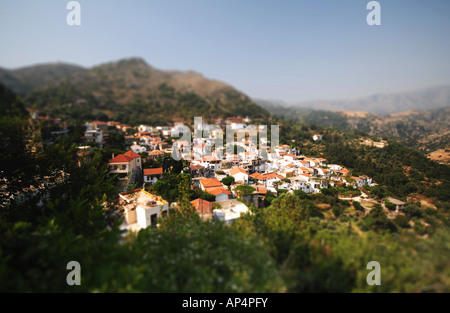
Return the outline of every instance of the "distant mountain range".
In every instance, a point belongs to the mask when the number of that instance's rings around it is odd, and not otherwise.
[[[15,70],[0,69],[0,82],[22,96],[28,106],[34,106],[45,112],[75,118],[121,119],[123,123],[166,122],[182,119],[192,120],[193,116],[212,117],[247,116],[253,118],[266,118],[271,115],[264,109],[254,103],[247,95],[220,81],[208,79],[195,72],[167,71],[155,69],[140,58],[130,58],[97,66],[87,69],[74,65],[61,63],[37,65]]]
[[[379,94],[367,97],[351,100],[332,100],[328,101],[324,100],[304,102],[292,105],[290,107],[330,111],[361,111],[379,114],[388,114],[401,112],[411,110],[425,110],[450,107],[450,86],[440,86],[416,91],[387,94]],[[280,104],[276,102],[272,104]],[[286,107],[290,105],[283,105]]]
[[[356,130],[364,132],[372,136],[388,137],[397,139],[409,145],[423,148],[433,150],[450,147],[450,107],[426,110],[412,110],[384,115],[360,111],[336,111],[314,110],[309,108],[305,108],[281,106],[267,101],[261,101],[257,100],[255,101],[273,114],[290,119],[295,119],[302,123],[313,124],[319,125],[325,127],[332,127],[344,130]]]

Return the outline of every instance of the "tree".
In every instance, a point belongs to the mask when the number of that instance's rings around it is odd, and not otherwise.
[[[396,232],[397,230],[396,226],[389,220],[383,211],[381,206],[379,205],[374,205],[369,214],[365,217],[364,218],[365,225],[370,229],[374,230],[375,231],[385,231]]]
[[[246,185],[238,185],[234,190],[238,195],[239,198],[243,198],[244,196],[252,194],[256,189],[250,186]]]
[[[332,211],[335,217],[339,217],[340,216],[342,212],[340,207],[337,206],[333,206],[332,209]]]
[[[235,183],[235,178],[232,176],[228,176],[224,178],[223,178],[221,182],[225,185],[229,187],[227,188],[230,189],[230,186]]]
[[[363,212],[365,211],[360,202],[356,201],[353,201],[352,203],[355,209],[355,210],[359,211],[363,211]]]
[[[397,215],[394,220],[395,224],[398,226],[402,228],[408,228],[410,227],[408,218],[403,215]]]

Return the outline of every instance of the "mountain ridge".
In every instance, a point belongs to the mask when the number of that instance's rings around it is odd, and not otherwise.
[[[255,118],[268,118],[270,114],[251,100],[248,96],[235,88],[219,80],[205,78],[202,74],[194,71],[159,70],[147,63],[144,59],[135,57],[107,62],[86,69],[65,64],[40,65],[25,68],[25,74],[18,75],[17,70],[11,71],[2,69],[0,81],[14,90],[21,89],[24,102],[29,106],[34,106],[38,109],[48,114],[87,119],[95,118],[102,119],[120,119],[125,122],[131,123],[156,122],[169,122],[175,119],[191,119],[195,116],[202,116],[206,118],[237,116]],[[37,83],[35,79],[36,75],[41,69],[48,74],[46,78]]]
[[[295,108],[308,108],[317,110],[336,111],[364,111],[379,114],[388,114],[402,112],[409,110],[413,110],[436,109],[450,106],[450,85],[440,85],[427,88],[423,88],[416,90],[403,92],[389,93],[380,93],[365,97],[361,97],[356,99],[338,100],[320,100],[297,103],[289,106]]]

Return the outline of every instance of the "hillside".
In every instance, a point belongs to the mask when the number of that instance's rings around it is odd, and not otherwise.
[[[0,82],[12,89],[16,93],[23,97],[29,92],[34,89],[42,86],[56,79],[85,70],[82,67],[75,65],[63,63],[52,63],[50,64],[44,64],[20,68],[13,70],[0,69]]]
[[[389,114],[412,110],[427,110],[448,107],[450,107],[450,86],[440,86],[409,92],[404,92],[389,94],[379,94],[357,99],[349,100],[325,100],[304,102],[293,105],[296,108],[308,108],[317,110],[336,111],[362,111],[379,114]]]
[[[46,113],[62,117],[88,119],[94,118],[102,120],[115,119],[131,124],[144,123],[164,123],[176,120],[192,121],[193,116],[211,117],[248,116],[252,118],[268,118],[269,113],[257,105],[248,97],[225,83],[215,80],[210,80],[195,72],[166,71],[155,69],[140,58],[132,58],[104,64],[85,70],[74,71],[46,82],[26,95],[24,100],[28,106],[35,106]],[[27,69],[28,75],[23,74],[21,81],[33,81],[33,75],[38,69],[33,70]],[[13,78],[18,76],[13,76],[10,80],[10,84],[14,84]]]
[[[282,106],[263,102],[257,102],[272,113],[283,117],[300,121],[304,123],[319,125],[325,127],[334,127],[343,130],[356,130],[364,132],[371,136],[389,137],[397,139],[411,146],[433,150],[449,147],[450,143],[450,108],[433,109],[420,111],[414,110],[384,115],[360,111],[342,111],[338,112],[308,109]]]

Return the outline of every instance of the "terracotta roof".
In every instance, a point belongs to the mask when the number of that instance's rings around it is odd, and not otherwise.
[[[159,175],[163,174],[163,169],[161,168],[154,168],[150,169],[144,169],[144,176],[151,175]]]
[[[128,163],[132,161],[133,159],[123,154],[119,154],[113,159],[108,163]]]
[[[218,158],[214,156],[208,155],[209,156],[204,156],[203,155],[202,160],[207,162],[214,161],[219,161],[219,159]]]
[[[242,173],[247,174],[247,173],[244,169],[237,167],[232,169],[229,172],[231,176],[233,176],[239,173]]]
[[[313,177],[308,173],[304,173],[300,174],[301,176],[308,177]]]
[[[252,178],[260,180],[264,180],[264,176],[259,173],[254,173],[248,176],[251,178]]]
[[[128,151],[124,154],[124,155],[131,158],[132,159],[138,158],[142,157],[138,154],[130,150]]]
[[[350,173],[350,171],[346,169],[341,169],[341,172],[346,173]]]
[[[284,177],[275,173],[268,173],[264,175],[265,179],[271,179],[275,178],[284,179]]]
[[[219,195],[217,194],[222,194],[224,193],[230,195],[231,195],[231,192],[227,190],[222,187],[214,187],[210,188],[206,188],[206,192],[211,194],[215,196]]]
[[[203,213],[212,214],[212,211],[213,203],[199,198],[200,199],[196,199],[190,202],[192,205],[198,212]]]
[[[190,165],[190,169],[193,170],[197,170],[205,168],[204,167],[200,165]]]
[[[204,178],[206,179],[201,179],[200,182],[203,186],[204,188],[217,187],[223,187],[223,184],[216,178]]]
[[[152,156],[164,154],[165,153],[159,150],[155,150],[151,152],[150,155]]]

